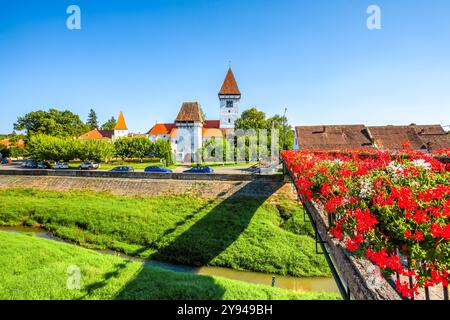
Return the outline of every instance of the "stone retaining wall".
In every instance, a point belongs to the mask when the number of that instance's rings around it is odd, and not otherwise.
[[[137,195],[148,196],[161,195],[190,194],[208,198],[240,196],[259,197],[269,198],[274,195],[284,194],[290,197],[295,198],[292,187],[280,180],[281,176],[273,178],[258,178],[238,181],[228,180],[220,180],[212,179],[206,180],[166,179],[158,178],[154,179],[125,178],[121,173],[120,178],[108,177],[77,177],[55,176],[31,175],[0,175],[0,188],[34,188],[46,190],[54,190],[58,191],[77,190],[109,191],[117,195]],[[203,178],[207,175],[201,175],[197,178]],[[214,175],[208,175],[209,178]]]

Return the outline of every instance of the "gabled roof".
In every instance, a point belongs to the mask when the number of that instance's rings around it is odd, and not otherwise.
[[[172,130],[172,129],[176,127],[175,123],[166,123],[168,124],[161,123],[157,123],[152,127],[148,133],[150,135],[169,135]]]
[[[364,125],[332,125],[328,126],[300,126],[296,127],[296,131],[298,142],[299,150],[331,150],[354,149],[364,149],[372,147],[372,144],[369,138],[366,134]]]
[[[115,130],[128,130],[127,126],[126,125],[124,117],[122,111],[121,111],[119,115],[118,120],[114,129]]]
[[[175,118],[175,122],[204,122],[204,120],[201,111],[200,105],[196,102],[184,102],[180,110],[176,119]]]
[[[240,91],[231,68],[229,68],[226,76],[221,88],[219,92],[219,95],[241,95]]]
[[[77,139],[81,140],[111,140],[114,134],[114,130],[92,130],[82,135]]]
[[[450,148],[450,137],[440,125],[411,125],[409,126],[371,126],[367,128],[377,148],[382,149],[401,149],[403,142],[407,141],[410,145],[412,149],[418,150],[425,149]]]

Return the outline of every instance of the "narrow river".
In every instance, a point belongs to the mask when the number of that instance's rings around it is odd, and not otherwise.
[[[94,250],[104,254],[117,255],[123,258],[144,263],[148,265],[177,272],[184,272],[203,275],[218,276],[230,279],[251,283],[268,285],[272,285],[272,277],[275,276],[275,287],[296,291],[325,292],[334,292],[339,293],[338,289],[333,278],[321,278],[313,277],[303,278],[286,276],[274,275],[259,272],[245,271],[239,271],[227,268],[206,266],[202,267],[195,267],[168,263],[151,260],[147,260],[129,256],[109,250]],[[43,229],[22,226],[8,227],[4,227],[0,226],[0,231],[7,232],[32,234],[38,237],[50,240],[68,243],[74,245],[74,244],[54,237],[50,235]]]

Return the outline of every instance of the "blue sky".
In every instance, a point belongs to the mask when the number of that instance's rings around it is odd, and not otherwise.
[[[68,109],[78,113],[84,121],[90,108],[96,109],[101,123],[123,111],[129,128],[134,132],[146,132],[156,122],[172,122],[183,101],[199,101],[209,119],[217,119],[219,110],[217,94],[226,73],[229,59],[243,95],[240,109],[256,106],[270,115],[283,112],[284,107],[288,108],[288,117],[292,125],[362,123],[372,125],[422,123],[450,124],[450,1],[446,0],[370,0],[280,0],[276,1],[254,0],[70,0],[0,0],[0,133],[11,132],[17,117],[34,110],[51,108]],[[366,29],[366,8],[373,3],[379,5],[382,12],[382,30]],[[72,3],[81,7],[82,29],[70,31],[66,27],[66,9]]]

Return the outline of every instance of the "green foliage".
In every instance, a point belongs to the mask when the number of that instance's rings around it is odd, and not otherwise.
[[[87,124],[91,130],[98,129],[99,125],[98,124],[98,120],[96,112],[92,109],[91,108],[88,117]]]
[[[89,191],[66,192],[10,189],[0,189],[0,225],[19,225],[25,222],[41,224],[50,229],[58,236],[89,247],[108,248],[133,255],[165,261],[194,265],[208,265],[294,276],[329,276],[329,270],[323,256],[316,254],[314,238],[310,229],[303,221],[303,212],[297,205],[287,205],[287,200],[279,203],[279,207],[256,198],[244,198],[238,197],[216,201],[188,196],[126,197]],[[284,208],[284,213],[280,211],[280,206]]]
[[[135,158],[142,159],[149,156],[151,149],[152,143],[148,138],[144,137],[140,137],[132,138],[125,137],[119,139],[114,142],[115,151],[115,155],[123,160],[129,158]]]
[[[240,118],[236,120],[236,129],[241,129],[246,130],[251,129],[255,129],[258,134],[260,129],[264,129],[268,131],[268,137],[267,141],[268,145],[268,151],[270,151],[271,139],[271,134],[272,128],[279,130],[279,135],[280,149],[285,150],[289,150],[293,149],[294,143],[294,132],[292,128],[288,123],[288,119],[284,116],[276,115],[270,118],[266,118],[266,114],[264,112],[260,111],[255,108],[253,108],[243,111]]]
[[[44,134],[54,136],[62,136],[77,137],[89,130],[89,127],[80,120],[79,116],[67,110],[61,111],[55,109],[51,109],[48,111],[43,111],[41,110],[29,113],[22,117],[19,117],[14,125],[14,130],[25,130],[28,136],[36,134]]]
[[[106,255],[67,244],[55,242],[26,235],[0,232],[0,296],[1,300],[9,299],[13,300],[50,299],[54,300],[71,299],[126,299],[130,300],[147,299],[192,299],[196,300],[213,299],[259,299],[340,299],[336,294],[318,293],[311,292],[305,293],[298,293],[266,286],[250,284],[218,277],[203,276],[163,270],[113,256]],[[79,290],[69,290],[66,285],[68,278],[67,269],[69,265],[79,266],[82,277]]]
[[[114,153],[114,146],[111,142],[102,140],[89,140],[80,142],[79,147],[78,155],[79,159],[83,161],[88,160],[92,160],[98,162],[107,162],[113,157]]]
[[[40,134],[35,135],[31,136],[27,144],[26,149],[27,154],[34,160],[61,161],[69,161],[78,157],[79,157],[80,141],[74,139],[69,137],[56,137]]]
[[[104,123],[101,127],[102,130],[113,130],[116,125],[117,121],[114,117],[111,117],[108,121]]]
[[[0,155],[1,153],[0,160],[5,157],[9,157],[11,156],[11,152],[10,149],[5,146],[1,145],[0,146]]]
[[[150,150],[150,154],[152,157],[164,159],[164,161],[166,166],[170,166],[174,164],[174,158],[170,141],[165,139],[158,139],[151,145]]]

